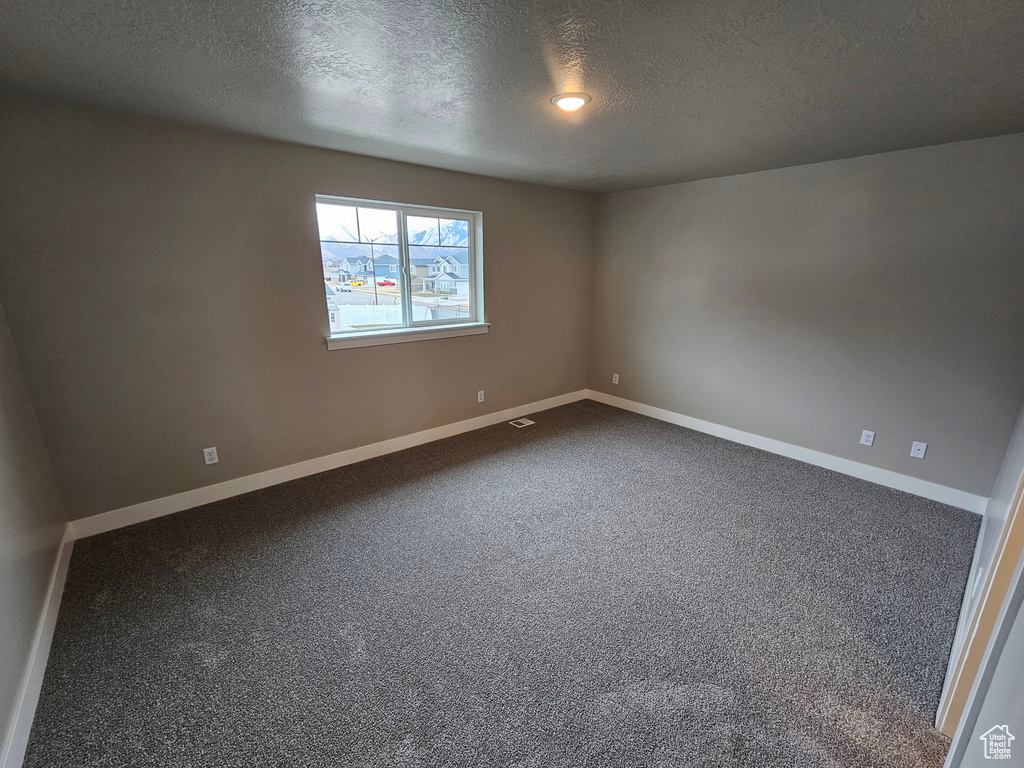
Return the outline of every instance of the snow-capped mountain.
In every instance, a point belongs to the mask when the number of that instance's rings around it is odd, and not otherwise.
[[[468,222],[456,220],[442,220],[410,217],[409,241],[411,258],[416,260],[431,259],[455,253],[460,249],[468,248],[469,242]],[[372,247],[368,242],[357,242],[357,237],[345,223],[334,219],[331,223],[329,238],[321,241],[322,259],[353,259],[370,257],[372,252],[373,258],[389,257],[398,258],[400,249],[396,244],[374,243]],[[341,242],[340,238],[351,238],[351,242]]]

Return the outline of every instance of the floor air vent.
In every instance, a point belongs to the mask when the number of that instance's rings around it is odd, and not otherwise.
[[[534,424],[535,422],[529,419],[525,418],[521,418],[508,422],[512,425],[518,428],[522,428]]]

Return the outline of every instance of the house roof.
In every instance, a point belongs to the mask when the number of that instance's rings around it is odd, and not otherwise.
[[[459,250],[437,256],[435,261],[442,260],[451,262],[454,261],[462,265],[467,265],[469,262],[469,253],[468,249],[459,249]]]
[[[426,280],[435,280],[445,278],[454,281],[465,282],[469,280],[451,272],[444,272],[433,275],[423,278]]]

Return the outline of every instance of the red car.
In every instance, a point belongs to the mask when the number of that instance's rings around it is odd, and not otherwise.
[[[388,279],[383,279],[385,280],[378,281],[377,284],[379,286],[395,286],[396,283]]]

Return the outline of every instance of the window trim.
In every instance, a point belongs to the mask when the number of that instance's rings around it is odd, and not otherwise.
[[[329,350],[486,333],[489,326],[485,321],[482,259],[482,212],[478,211],[382,201],[325,194],[315,194],[315,203],[331,204],[396,211],[398,218],[398,245],[399,256],[398,273],[402,289],[403,325],[370,330],[326,335],[325,340]],[[423,216],[433,218],[450,218],[468,221],[469,253],[468,278],[470,313],[469,318],[454,318],[443,320],[413,320],[411,283],[412,279],[411,255],[407,235],[407,216]],[[318,247],[323,241],[319,241],[319,219],[318,222]]]
[[[328,350],[335,350],[445,338],[484,334],[489,332],[490,322],[477,322],[469,323],[463,322],[456,325],[437,325],[356,332],[341,335],[327,336],[325,340]]]

